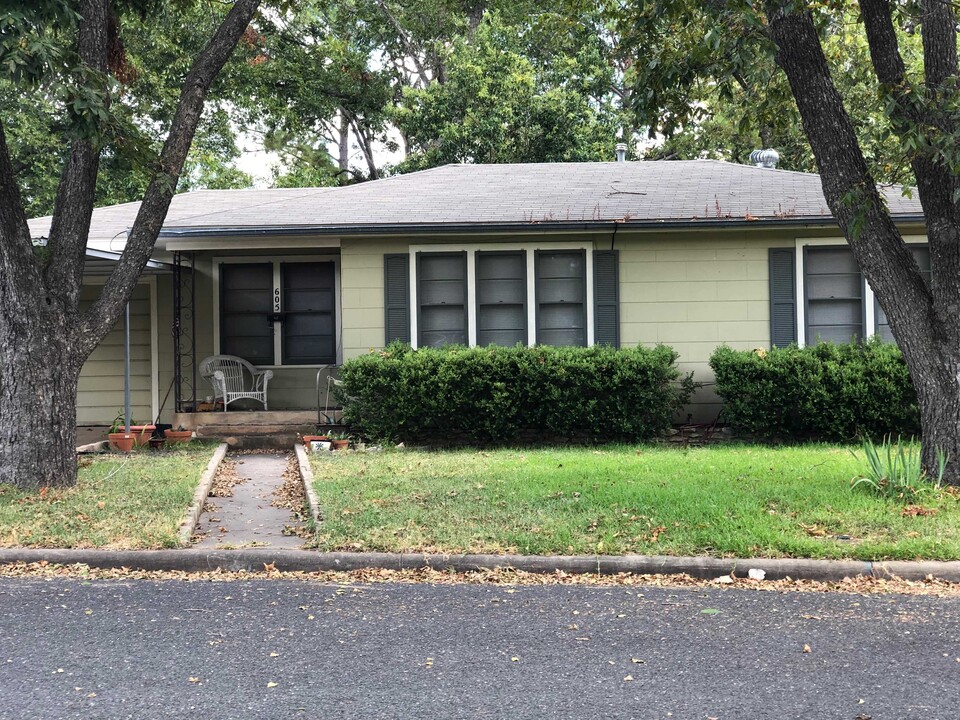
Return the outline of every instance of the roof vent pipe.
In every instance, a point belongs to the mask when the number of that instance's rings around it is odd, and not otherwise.
[[[616,162],[626,162],[626,155],[628,147],[626,143],[616,143]]]
[[[774,149],[760,149],[751,152],[749,158],[752,163],[759,167],[770,169],[776,169],[778,163],[780,158],[779,153]]]

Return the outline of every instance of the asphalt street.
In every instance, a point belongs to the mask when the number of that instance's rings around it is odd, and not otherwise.
[[[635,718],[716,719],[804,718],[854,720],[960,719],[960,600],[927,597],[581,586],[380,585],[342,586],[265,579],[236,582],[127,581],[0,578],[0,717],[5,719],[342,718]]]

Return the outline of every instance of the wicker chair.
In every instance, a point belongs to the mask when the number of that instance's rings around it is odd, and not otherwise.
[[[264,411],[268,410],[267,392],[268,382],[273,376],[273,370],[260,370],[247,361],[237,356],[225,355],[216,355],[205,358],[199,365],[199,374],[213,385],[215,399],[222,399],[225,412],[230,404],[237,400],[246,399],[262,402]]]

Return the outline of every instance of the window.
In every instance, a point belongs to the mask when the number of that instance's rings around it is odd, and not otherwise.
[[[537,344],[587,346],[586,299],[586,266],[584,250],[570,251],[536,251],[537,312]]]
[[[334,313],[334,286],[335,277],[333,262],[317,263],[281,263],[282,312],[282,361],[283,365],[327,364],[336,362],[336,352]]]
[[[256,365],[316,365],[331,364],[337,362],[336,285],[335,261],[276,261],[220,262],[218,266],[219,290],[219,353],[239,356]]]
[[[449,344],[468,344],[467,315],[467,281],[466,252],[451,253],[417,253],[418,291],[419,304],[418,309],[419,346],[439,346]]]
[[[911,251],[928,286],[931,281],[931,270],[929,248],[926,246],[911,246]],[[876,332],[884,341],[891,342],[895,342],[886,315],[876,300],[874,300],[875,306]]]
[[[384,340],[410,342],[416,347],[461,344],[471,346],[534,344],[587,346],[598,342],[619,347],[619,251],[592,249],[592,243],[571,243],[545,248],[529,243],[509,243],[503,242],[452,246],[430,245],[411,246],[408,252],[384,254]]]
[[[256,365],[274,364],[273,327],[269,319],[273,306],[273,273],[272,264],[225,264],[221,266],[220,279],[220,353],[241,357]]]
[[[887,318],[862,274],[849,247],[845,245],[800,244],[801,251],[796,247],[771,248],[769,252],[770,316],[771,345],[781,347],[797,342],[808,345],[823,341],[844,343],[878,334],[884,341],[893,341]],[[930,283],[930,254],[926,244],[910,244],[910,249],[926,281]]]
[[[526,344],[528,340],[526,294],[526,260],[524,251],[477,251],[476,256],[476,282],[477,344],[483,346],[493,344],[504,346],[512,346],[518,343]]]
[[[864,317],[864,281],[851,251],[846,247],[831,247],[815,248],[811,247],[806,250],[805,265],[806,316],[806,344],[813,344],[820,341],[843,343],[863,337]]]

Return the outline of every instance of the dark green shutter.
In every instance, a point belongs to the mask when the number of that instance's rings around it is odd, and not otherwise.
[[[795,250],[791,248],[770,248],[769,253],[770,304],[770,338],[772,347],[784,347],[797,342],[796,311],[795,262]]]
[[[392,341],[410,342],[409,275],[409,254],[384,254],[385,315],[385,344],[389,345]]]
[[[618,250],[602,250],[593,252],[594,283],[595,337],[595,343],[619,347],[619,291]]]

